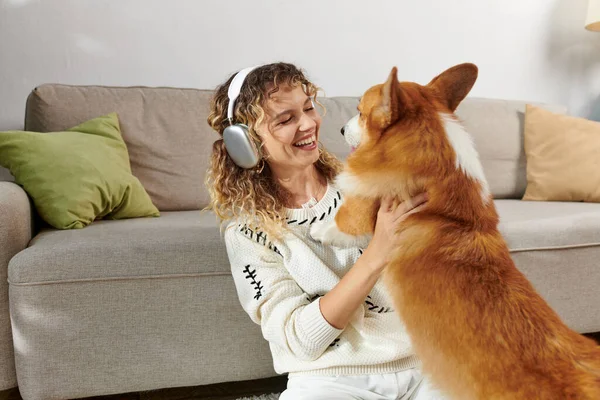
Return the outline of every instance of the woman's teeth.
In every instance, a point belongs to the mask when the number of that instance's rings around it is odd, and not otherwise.
[[[314,143],[315,139],[315,137],[314,135],[302,141],[295,143],[294,146],[300,147]]]

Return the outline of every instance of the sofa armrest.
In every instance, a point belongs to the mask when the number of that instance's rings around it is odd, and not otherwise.
[[[12,182],[0,181],[0,391],[17,386],[9,309],[8,278],[8,262],[19,252],[24,250],[30,241],[34,232],[33,226],[34,222],[31,204],[26,192],[19,186]]]
[[[31,204],[26,192],[19,186],[12,182],[0,181],[0,279],[6,280],[6,267],[10,259],[17,253],[25,249],[32,237],[34,230],[34,222]]]

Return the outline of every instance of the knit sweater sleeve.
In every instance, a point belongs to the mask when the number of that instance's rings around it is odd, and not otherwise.
[[[262,333],[265,339],[282,350],[292,353],[297,358],[310,361],[318,359],[325,351],[331,343],[342,331],[330,325],[321,314],[319,298],[310,302],[309,297],[299,286],[290,275],[284,265],[283,258],[276,247],[261,240],[260,233],[249,237],[242,233],[237,225],[233,224],[226,231],[224,237],[233,277],[240,302],[243,308],[253,321],[261,326]]]

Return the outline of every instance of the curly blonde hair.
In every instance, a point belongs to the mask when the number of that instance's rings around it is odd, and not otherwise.
[[[259,227],[274,238],[279,238],[285,229],[284,218],[284,208],[289,205],[290,194],[285,188],[281,187],[273,177],[268,164],[263,160],[261,168],[245,169],[237,166],[229,156],[222,137],[214,142],[211,157],[211,163],[207,173],[205,182],[211,198],[207,209],[215,212],[220,222],[236,219],[242,219]],[[236,101],[234,112],[234,121],[248,125],[251,138],[262,147],[261,139],[254,129],[265,119],[265,113],[263,107],[271,94],[277,91],[280,85],[287,85],[294,87],[301,85],[305,93],[324,109],[323,105],[317,101],[318,87],[309,81],[301,70],[289,63],[273,63],[256,68],[246,78],[241,92]],[[229,125],[227,118],[228,97],[227,92],[235,73],[226,82],[216,88],[211,104],[211,110],[207,120],[212,129],[222,136],[224,128]],[[317,171],[330,183],[341,170],[342,164],[335,156],[320,147],[318,159],[315,164]]]

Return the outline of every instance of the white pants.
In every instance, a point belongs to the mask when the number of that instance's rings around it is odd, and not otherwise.
[[[279,400],[410,400],[448,400],[444,396],[432,388],[417,369],[409,369],[401,372],[379,375],[341,376],[304,376],[292,377],[288,379],[287,389],[280,395]]]

